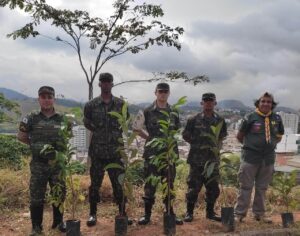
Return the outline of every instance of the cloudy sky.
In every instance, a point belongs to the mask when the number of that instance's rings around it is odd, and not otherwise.
[[[200,0],[173,1],[152,0],[155,4],[161,4],[165,12],[165,16],[161,20],[172,26],[182,26],[186,31],[181,38],[182,50],[178,51],[174,48],[161,47],[152,49],[136,55],[127,54],[110,61],[105,65],[102,71],[107,71],[113,74],[116,82],[135,79],[147,79],[152,77],[152,72],[176,70],[187,72],[192,76],[205,74],[211,79],[210,83],[196,86],[180,83],[171,83],[171,100],[175,101],[181,96],[188,95],[188,101],[199,101],[202,93],[207,91],[216,92],[218,100],[229,99],[239,99],[247,105],[251,105],[254,99],[266,91],[272,92],[280,105],[288,106],[300,109],[300,83],[299,79],[300,71],[300,0],[212,0],[208,1]],[[6,8],[0,8],[0,15],[0,86],[16,90],[30,96],[36,96],[37,89],[42,85],[47,84],[55,87],[58,94],[62,94],[66,97],[82,101],[86,101],[88,97],[88,90],[84,75],[81,70],[76,56],[71,49],[54,41],[39,37],[35,39],[23,40],[13,40],[6,37],[7,34],[23,26],[28,20],[28,16],[20,11],[12,11]],[[56,7],[87,10],[94,16],[105,18],[112,13],[111,0],[75,0],[71,1],[63,0],[52,0],[47,2]],[[155,84],[146,84],[138,83],[118,86],[114,88],[114,94],[118,96],[122,95],[132,102],[142,102],[154,100],[153,95]],[[64,35],[47,25],[42,25],[40,32],[53,37],[57,35],[67,39]],[[94,94],[99,95],[99,89],[95,82]]]

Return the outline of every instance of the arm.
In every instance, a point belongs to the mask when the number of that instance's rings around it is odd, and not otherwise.
[[[278,134],[276,136],[276,142],[279,143],[282,139],[282,137],[284,133],[284,128],[281,118],[280,119],[278,130]]]
[[[226,138],[227,135],[228,137],[227,126],[227,125],[224,119],[222,120],[223,124],[220,132],[218,145],[220,150],[221,150],[222,146],[223,146],[223,142]]]
[[[84,116],[83,121],[84,125],[88,130],[92,131],[92,132],[96,130],[96,127],[92,121],[91,116],[91,110],[88,103],[87,103],[84,108]]]
[[[133,122],[132,128],[133,126],[133,131],[135,132],[141,137],[145,139],[147,139],[149,136],[147,132],[143,128],[145,121],[145,119],[144,112],[140,110],[136,116]]]
[[[183,139],[187,142],[190,143],[191,143],[192,139],[192,132],[193,126],[192,128],[192,123],[191,119],[188,119],[186,126],[182,134]]]
[[[236,137],[238,141],[242,144],[243,144],[244,139],[245,135],[249,132],[250,126],[249,115],[246,115],[244,119],[243,119],[238,131],[237,135]]]
[[[30,116],[31,118],[30,114],[29,116],[24,117],[20,123],[19,128],[18,134],[17,135],[17,139],[21,142],[29,145],[30,143],[29,135],[29,131],[31,128],[31,121]]]
[[[27,144],[28,146],[30,143],[29,136],[27,132],[23,132],[19,130],[18,134],[17,135],[17,139],[23,143]]]
[[[236,137],[240,143],[243,143],[243,141],[245,134],[243,132],[239,131]]]

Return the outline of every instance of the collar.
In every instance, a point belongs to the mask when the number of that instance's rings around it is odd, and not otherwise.
[[[58,114],[55,109],[54,107],[53,110],[54,112],[51,116],[47,117],[43,112],[42,114],[42,110],[39,111],[39,115],[43,115],[41,116],[49,118],[57,115],[58,115]]]
[[[271,116],[272,112],[272,110],[266,114],[262,113],[257,107],[255,110],[255,111],[257,114],[263,117],[267,117]]]
[[[114,103],[116,98],[114,98],[116,97],[112,95],[111,97],[111,101],[107,104],[111,104]],[[99,98],[99,102],[102,104],[106,104],[102,98],[100,94],[98,97]]]
[[[158,111],[163,109],[170,110],[171,108],[171,107],[167,102],[167,107],[165,108],[159,108],[157,105],[156,100],[152,103],[151,110],[152,111],[157,110]]]
[[[203,110],[200,114],[200,116],[203,120],[203,118],[208,118],[206,117],[205,116]],[[213,116],[211,117],[216,118],[217,118],[218,114],[217,116],[217,113],[213,112]]]

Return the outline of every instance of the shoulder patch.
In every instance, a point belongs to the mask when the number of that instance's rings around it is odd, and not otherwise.
[[[27,116],[26,118],[25,116],[22,120],[23,123],[27,124],[28,122]]]

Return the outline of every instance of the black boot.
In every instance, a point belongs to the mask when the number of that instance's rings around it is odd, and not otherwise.
[[[193,214],[195,203],[189,202],[187,202],[187,210],[184,220],[186,222],[192,222],[193,220]]]
[[[31,232],[30,236],[34,236],[39,235],[42,233],[43,227],[42,229],[43,213],[43,206],[32,206],[31,205],[30,210],[32,225],[32,234]]]
[[[150,221],[152,209],[153,203],[148,203],[150,202],[145,201],[145,215],[140,218],[138,222],[139,225],[145,225],[149,223]]]
[[[97,211],[97,203],[90,203],[90,212],[89,219],[87,221],[87,226],[90,227],[96,225],[97,221],[97,215],[96,217]]]
[[[53,205],[52,204],[53,210],[53,220],[52,229],[53,229],[57,228],[60,232],[65,233],[66,231],[66,225],[63,221],[63,213],[60,212],[59,207],[57,207]]]
[[[221,217],[217,216],[215,212],[214,211],[214,203],[207,203],[206,208],[206,218],[214,221],[221,222]]]
[[[125,208],[125,203],[124,205],[122,204],[118,204],[119,210],[119,215],[123,216],[127,216],[127,214]],[[128,217],[127,219],[127,223],[128,225],[132,225],[133,224],[133,220]]]

